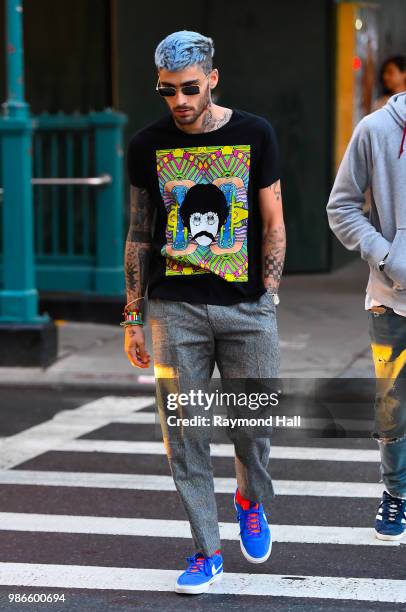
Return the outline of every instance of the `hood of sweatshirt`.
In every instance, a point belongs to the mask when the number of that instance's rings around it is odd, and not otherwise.
[[[406,131],[406,92],[402,93],[396,94],[390,98],[386,104],[383,108],[387,111],[402,130],[400,137],[400,141],[399,158],[401,157],[405,149]]]

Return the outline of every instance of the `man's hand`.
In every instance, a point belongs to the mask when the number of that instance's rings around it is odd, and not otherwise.
[[[140,325],[127,325],[125,328],[125,337],[124,348],[130,362],[134,367],[143,368],[148,368],[150,364],[150,356],[146,350],[145,345],[145,337],[143,327]]]

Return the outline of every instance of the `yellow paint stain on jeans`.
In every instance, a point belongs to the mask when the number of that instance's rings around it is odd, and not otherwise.
[[[374,363],[376,376],[377,378],[396,379],[406,363],[406,349],[403,350],[396,358],[392,359],[393,350],[393,346],[374,343],[371,343],[372,354]]]
[[[378,428],[383,431],[387,431],[391,429],[396,425],[394,417],[395,411],[399,406],[399,399],[390,393],[394,386],[396,379],[406,363],[406,349],[393,359],[393,347],[390,345],[371,343],[372,354],[373,358],[376,376],[378,380],[377,401],[377,418]]]
[[[177,377],[177,369],[173,367],[172,366],[155,363],[154,366],[154,370],[155,378],[172,379],[173,379]]]

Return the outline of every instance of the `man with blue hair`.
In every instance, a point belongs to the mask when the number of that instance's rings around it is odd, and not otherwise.
[[[223,566],[210,452],[210,427],[192,428],[193,418],[209,414],[208,408],[195,401],[208,386],[216,363],[224,386],[236,389],[238,383],[257,380],[275,379],[279,370],[279,345],[276,318],[276,309],[285,253],[285,239],[277,145],[274,129],[266,119],[243,110],[213,104],[212,93],[219,80],[218,68],[213,68],[214,47],[212,39],[199,33],[186,30],[170,34],[156,47],[155,58],[158,79],[156,90],[166,103],[169,113],[135,133],[130,140],[127,151],[127,168],[130,181],[130,222],[125,251],[127,302],[124,311],[125,351],[132,365],[145,369],[150,363],[144,336],[144,299],[148,289],[148,309],[152,335],[158,407],[165,446],[174,482],[189,519],[196,553],[188,559],[189,565],[176,581],[175,592],[191,594],[203,593],[222,576]],[[234,444],[237,485],[234,503],[240,527],[240,544],[243,555],[251,563],[263,563],[270,557],[272,540],[263,505],[274,496],[271,477],[267,470],[270,448],[269,429],[262,429],[254,435],[242,426],[228,433]],[[226,406],[230,417],[242,412],[246,417],[255,417],[249,407]],[[172,403],[175,396],[177,400],[174,414]]]
[[[173,101],[174,105],[169,107],[173,113],[176,124],[180,127],[193,124],[194,128],[189,133],[216,129],[227,123],[231,115],[231,109],[211,104],[210,94],[218,82],[218,71],[214,69],[212,60],[214,53],[213,40],[198,33],[185,30],[171,34],[164,39],[157,47],[155,53],[155,62],[160,78],[161,86],[166,84],[165,78],[168,72],[177,73],[178,79],[181,72],[187,77],[191,72],[193,77],[198,65],[205,78],[209,79],[209,86],[205,91],[205,95],[197,98],[195,108],[190,104],[181,104],[165,95],[164,91],[159,92],[166,98],[168,104]],[[187,85],[194,86],[197,80],[190,79],[183,82]]]

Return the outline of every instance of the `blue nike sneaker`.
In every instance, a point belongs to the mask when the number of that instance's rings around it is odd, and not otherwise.
[[[384,490],[376,517],[375,526],[376,538],[383,540],[398,540],[402,538],[406,531],[406,500],[394,497]]]
[[[240,527],[240,544],[243,555],[250,563],[261,563],[266,561],[269,557],[271,553],[272,543],[271,534],[263,508],[262,504],[251,502],[242,497],[237,488],[234,498],[234,503]]]
[[[185,594],[200,594],[208,591],[211,584],[221,579],[223,574],[223,564],[222,555],[217,553],[209,557],[205,557],[200,553],[188,558],[189,566],[178,578],[175,587],[175,592]]]

